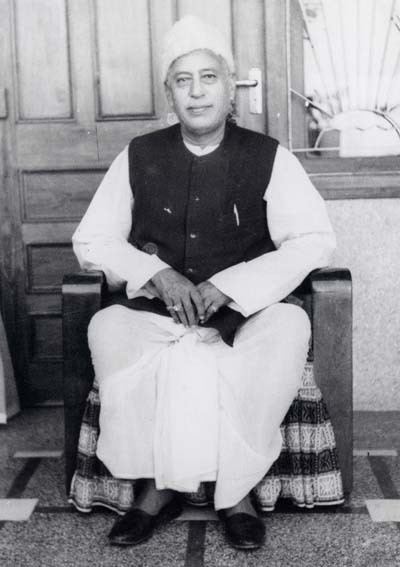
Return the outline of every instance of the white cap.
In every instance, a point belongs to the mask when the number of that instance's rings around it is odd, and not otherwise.
[[[231,48],[225,36],[216,28],[206,23],[200,19],[192,15],[187,15],[175,23],[166,35],[164,39],[164,46],[161,58],[161,67],[162,81],[166,80],[168,71],[172,63],[178,58],[195,50],[202,49],[207,49],[224,58],[231,73],[234,73],[235,67]]]

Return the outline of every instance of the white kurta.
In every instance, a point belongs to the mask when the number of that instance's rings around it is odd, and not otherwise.
[[[227,347],[213,329],[198,328],[186,329],[169,318],[114,306],[96,314],[89,328],[89,342],[100,390],[101,406],[98,454],[114,476],[125,478],[155,478],[157,487],[192,492],[204,480],[216,480],[215,505],[217,509],[233,506],[250,491],[265,474],[279,454],[281,447],[279,427],[298,389],[306,357],[310,324],[301,308],[284,304],[275,305],[295,288],[311,270],[327,265],[336,241],[323,202],[295,157],[279,146],[266,194],[268,226],[277,250],[227,269],[212,277],[210,281],[234,300],[230,305],[250,318],[237,333],[234,348]],[[133,200],[128,178],[128,160],[126,148],[114,161],[73,238],[74,249],[83,268],[104,270],[111,286],[125,283],[128,297],[144,294],[141,288],[155,273],[167,266],[161,259],[138,250],[127,242],[131,227]]]

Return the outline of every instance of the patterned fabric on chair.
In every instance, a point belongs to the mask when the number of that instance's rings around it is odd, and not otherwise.
[[[334,434],[327,410],[320,391],[314,382],[312,362],[308,362],[303,373],[303,385],[289,410],[281,427],[284,442],[281,454],[269,472],[254,490],[254,495],[261,511],[272,511],[279,497],[290,499],[295,505],[308,508],[317,505],[334,505],[343,503],[344,499],[341,474],[339,469]],[[77,466],[72,482],[69,501],[81,512],[90,512],[94,506],[104,506],[120,513],[126,512],[135,500],[135,481],[120,480],[114,478],[96,456],[96,449],[99,430],[99,418],[100,404],[97,386],[94,385],[88,397],[79,439]],[[197,493],[185,495],[188,502],[199,506],[206,505],[212,496],[208,486],[202,485]]]

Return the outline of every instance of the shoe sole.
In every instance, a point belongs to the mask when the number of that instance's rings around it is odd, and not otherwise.
[[[259,543],[249,543],[251,542],[240,544],[230,536],[229,530],[227,530],[226,525],[226,517],[224,513],[218,512],[218,515],[223,525],[226,540],[229,544],[231,546],[236,549],[244,551],[254,551],[261,548],[265,542],[265,527],[264,529],[264,533]]]
[[[185,502],[188,506],[196,508],[204,508],[209,507],[213,505],[213,503],[212,501],[200,502],[193,502],[189,500],[185,500]]]
[[[264,542],[260,544],[251,544],[245,545],[247,544],[242,545],[238,545],[238,544],[231,542],[233,541],[228,540],[229,543],[233,548],[244,551],[254,551],[260,549],[263,545]]]

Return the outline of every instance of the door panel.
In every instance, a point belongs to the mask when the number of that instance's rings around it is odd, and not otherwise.
[[[16,67],[18,94],[18,120],[45,120],[71,118],[73,113],[68,46],[68,23],[65,0],[15,0],[14,25]]]
[[[129,0],[119,0],[119,10],[115,10],[115,5],[106,0],[98,0],[96,4],[95,17],[96,45],[98,118],[108,118],[113,119],[154,115],[152,56],[151,50],[150,17],[149,3],[145,0],[137,0],[133,3]],[[118,30],[118,41],[113,41],[109,29]]]
[[[78,220],[82,217],[104,174],[104,170],[76,170],[22,171],[21,188],[22,217],[24,222],[33,223],[46,220],[55,222],[73,220]]]
[[[2,151],[0,201],[4,206],[0,214],[2,242],[7,250],[6,258],[1,258],[1,284],[3,292],[3,310],[9,332],[16,329],[13,339],[13,351],[23,404],[28,405],[61,398],[62,343],[60,287],[64,273],[78,268],[71,246],[71,236],[112,159],[134,136],[168,125],[168,110],[159,76],[159,60],[162,38],[175,19],[191,12],[213,23],[225,32],[231,40],[238,66],[238,78],[246,78],[250,67],[260,67],[264,73],[264,2],[260,0],[203,0],[116,0],[111,3],[106,0],[0,0],[0,37],[4,37],[4,57],[0,52],[0,71],[10,95],[8,119],[0,121]],[[263,132],[265,126],[265,114],[251,115],[248,108],[248,90],[241,88],[238,94],[238,123]]]

